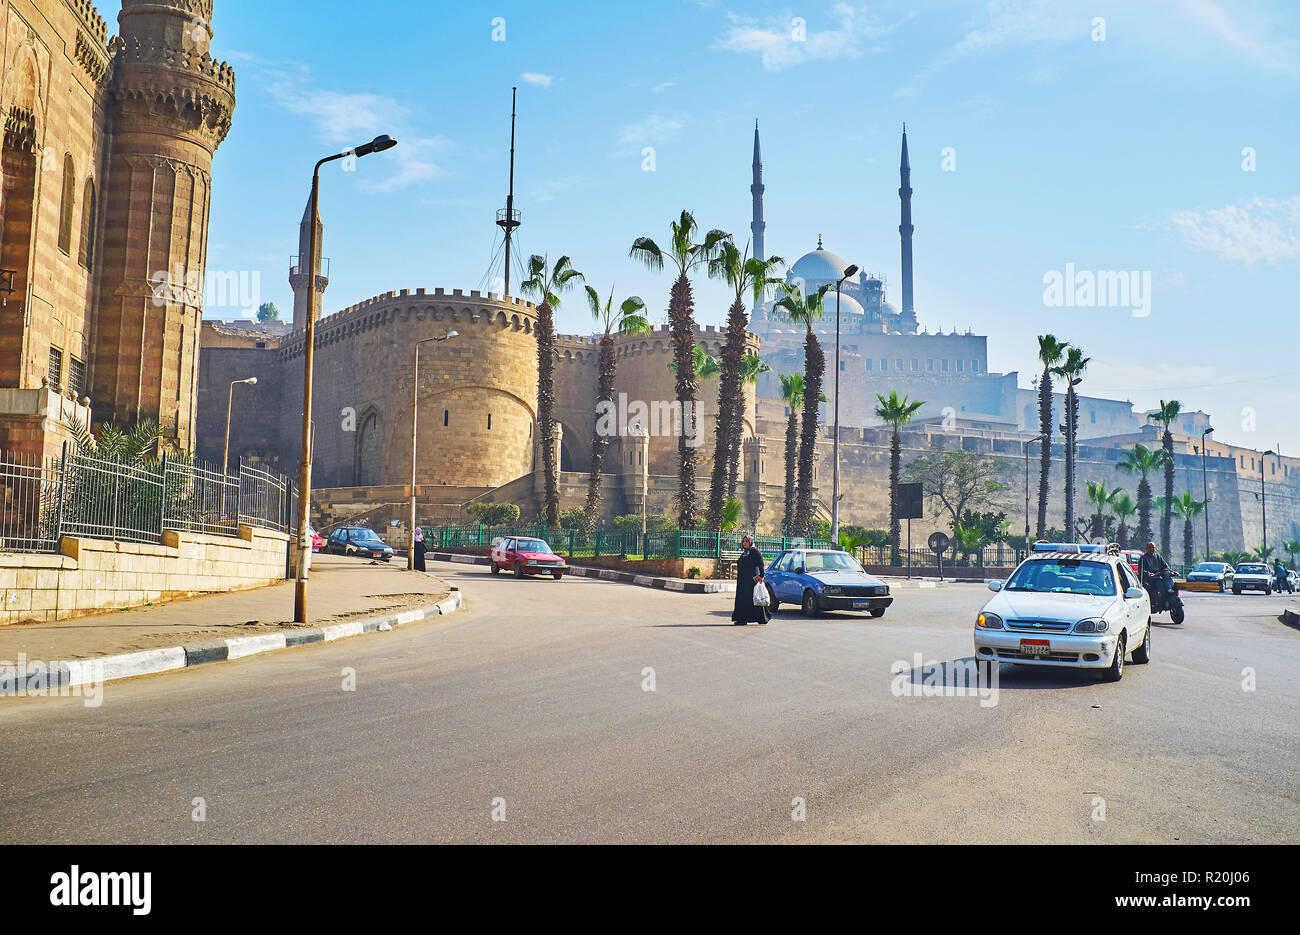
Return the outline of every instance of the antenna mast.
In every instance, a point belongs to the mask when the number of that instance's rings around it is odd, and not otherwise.
[[[516,102],[517,88],[512,86],[512,102],[509,187],[505,210],[498,210],[496,224],[504,229],[504,297],[509,299],[510,289],[511,242],[513,230],[520,225],[520,213],[514,209],[514,198],[513,183],[514,171]]]

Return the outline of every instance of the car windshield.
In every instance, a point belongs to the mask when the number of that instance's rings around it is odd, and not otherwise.
[[[849,572],[862,573],[863,570],[856,560],[846,553],[840,552],[812,552],[806,554],[805,563],[805,572],[810,573],[835,572]]]
[[[1110,596],[1116,593],[1113,575],[1107,563],[1070,559],[1026,560],[1013,574],[1006,584],[1005,590],[1076,594],[1099,596]]]
[[[1194,568],[1194,572],[1209,572],[1216,573],[1223,570],[1223,565],[1218,563],[1208,563],[1202,562]]]
[[[519,539],[517,545],[516,550],[520,552],[527,552],[550,553],[551,550],[549,546],[544,540],[536,539]]]
[[[1269,573],[1267,568],[1261,564],[1245,564],[1237,566],[1237,572],[1244,574],[1254,574],[1265,575]]]
[[[369,529],[359,529],[351,531],[351,538],[355,541],[374,542],[382,544],[382,542],[374,531]]]

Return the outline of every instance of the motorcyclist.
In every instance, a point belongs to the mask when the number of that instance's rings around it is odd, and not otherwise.
[[[1172,574],[1172,570],[1166,560],[1157,552],[1155,543],[1149,541],[1146,545],[1145,552],[1139,560],[1139,570],[1141,582],[1147,591],[1153,608],[1163,606],[1164,577]]]
[[[1276,590],[1280,592],[1285,590],[1289,593],[1293,593],[1294,589],[1291,584],[1289,576],[1285,567],[1280,558],[1275,558],[1274,571],[1276,586]]]

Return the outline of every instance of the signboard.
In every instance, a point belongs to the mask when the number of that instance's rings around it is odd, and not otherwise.
[[[924,516],[922,483],[900,483],[898,487],[898,506],[900,519],[920,519]]]
[[[937,531],[932,533],[928,540],[929,549],[937,554],[941,554],[949,547],[949,538],[945,533]]]

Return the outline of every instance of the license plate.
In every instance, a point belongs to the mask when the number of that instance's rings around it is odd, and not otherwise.
[[[870,605],[870,601],[859,600],[853,602],[852,605],[853,609],[867,609]]]
[[[1028,655],[1045,655],[1049,653],[1050,647],[1049,641],[1045,640],[1041,640],[1021,639],[1020,646],[1022,652]]]

